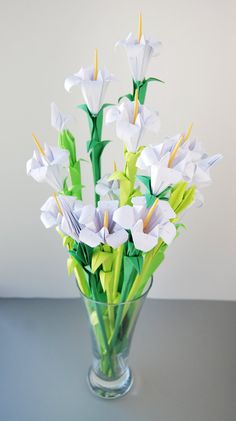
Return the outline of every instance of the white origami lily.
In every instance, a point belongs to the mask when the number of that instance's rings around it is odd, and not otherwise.
[[[158,239],[161,238],[165,243],[169,245],[175,237],[176,233],[176,229],[174,224],[170,222],[170,219],[175,217],[175,213],[167,201],[159,200],[157,199],[151,207],[147,209],[145,197],[136,197],[132,199],[133,206],[127,205],[115,210],[113,220],[126,229],[130,229],[135,247],[143,252],[147,252],[157,245]]]
[[[118,201],[100,201],[97,208],[92,206],[86,207],[84,214],[86,218],[81,218],[81,222],[86,226],[81,230],[80,237],[80,241],[85,243],[91,247],[95,247],[101,244],[107,244],[112,247],[116,248],[128,240],[128,233],[118,224],[113,220],[113,216],[114,212],[118,207]]]
[[[41,220],[46,228],[51,228],[54,226],[58,226],[61,231],[72,238],[79,243],[80,239],[79,237],[81,229],[83,226],[79,220],[84,217],[84,207],[82,206],[82,202],[78,200],[74,197],[70,196],[57,195],[53,194],[44,204],[41,208]]]
[[[142,18],[140,14],[139,21],[139,29],[138,38],[133,38],[131,32],[125,40],[120,41],[115,45],[121,45],[124,47],[127,54],[129,64],[132,76],[134,80],[142,82],[145,78],[150,60],[153,56],[157,55],[158,50],[161,45],[161,42],[146,38],[142,33]]]
[[[185,146],[188,150],[190,154],[191,159],[194,166],[194,169],[192,177],[190,180],[186,180],[199,187],[204,187],[208,186],[211,182],[210,172],[210,168],[214,166],[217,162],[224,157],[220,154],[215,154],[210,156],[203,151],[200,142],[195,139],[187,141]]]
[[[151,180],[154,190],[158,189],[156,183],[160,184],[160,180],[165,177],[165,172],[173,177],[172,185],[182,179],[187,182],[199,186],[204,186],[210,183],[211,180],[209,172],[210,167],[223,157],[219,154],[209,156],[203,152],[200,142],[195,139],[189,139],[192,125],[190,126],[186,135],[177,134],[177,135],[171,138],[166,138],[163,143],[153,146],[151,145],[145,148],[140,155],[137,161],[137,168],[150,171],[151,175]]]
[[[33,137],[38,149],[34,151],[33,156],[27,163],[26,170],[27,168],[27,175],[31,175],[37,182],[45,182],[49,184],[54,190],[59,191],[63,189],[63,184],[68,174],[69,156],[68,151],[57,147],[52,147],[46,144],[42,147],[36,137],[33,134]]]
[[[107,196],[112,200],[118,199],[120,190],[119,185],[119,181],[117,180],[110,180],[111,173],[106,175],[104,175],[97,183],[95,189],[96,193],[100,196],[103,197]]]
[[[67,129],[67,125],[70,120],[71,122],[71,116],[64,114],[61,112],[55,103],[51,103],[51,124],[58,132],[62,132],[63,130]]]
[[[155,133],[159,132],[160,124],[159,115],[157,112],[151,111],[146,107],[138,102],[138,90],[136,90],[135,95],[135,101],[130,101],[127,99],[118,106],[114,106],[109,109],[106,114],[106,123],[110,123],[116,121],[116,131],[117,137],[124,141],[128,151],[135,153],[141,143],[141,141],[145,132],[148,131]]]
[[[76,73],[66,78],[64,86],[68,93],[72,87],[76,85],[80,86],[83,97],[86,104],[91,113],[95,115],[99,112],[104,102],[105,93],[110,82],[114,79],[113,75],[109,73],[106,69],[98,69],[98,64],[97,51],[96,49],[95,58],[95,67],[81,68],[78,73]]]

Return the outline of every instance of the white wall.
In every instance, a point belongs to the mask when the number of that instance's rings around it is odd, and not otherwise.
[[[120,50],[114,51],[114,43],[131,31],[137,31],[137,15],[142,9],[144,21],[144,32],[162,40],[163,46],[160,57],[152,62],[148,75],[160,77],[166,81],[165,86],[153,84],[147,98],[147,105],[160,111],[162,126],[157,142],[165,135],[171,135],[187,127],[188,123],[194,120],[194,134],[203,140],[208,153],[220,152],[224,154],[224,159],[212,172],[214,185],[205,191],[206,205],[201,209],[192,210],[184,219],[188,229],[170,248],[164,263],[157,274],[151,296],[166,298],[236,299],[235,264],[235,164],[236,159],[235,118],[235,76],[236,72],[235,46],[236,34],[235,15],[236,9],[234,0],[167,0],[163,1],[149,0],[109,1],[49,0],[1,0],[0,28],[1,58],[0,98],[1,104],[1,243],[0,296],[74,296],[78,294],[72,278],[66,276],[66,253],[55,231],[46,232],[39,219],[39,208],[50,194],[50,189],[46,186],[38,185],[25,175],[25,162],[31,155],[33,147],[31,132],[35,131],[41,140],[56,144],[56,133],[50,126],[50,102],[55,101],[63,109],[73,114],[76,120],[73,130],[78,136],[78,148],[85,157],[85,142],[88,138],[88,131],[84,113],[75,110],[75,105],[81,102],[80,90],[75,88],[70,96],[64,91],[63,82],[66,76],[80,67],[91,63],[94,48],[98,47],[102,63],[117,75],[118,81],[111,85],[106,99],[110,102],[115,102],[118,96],[130,90],[130,79],[125,54]],[[122,167],[122,144],[114,137],[114,128],[104,128],[105,139],[113,138],[113,144],[105,151],[104,172],[111,171],[111,163],[116,156],[118,167]],[[92,198],[89,164],[84,164],[84,179],[87,185],[86,200]],[[147,143],[154,140],[148,137]]]

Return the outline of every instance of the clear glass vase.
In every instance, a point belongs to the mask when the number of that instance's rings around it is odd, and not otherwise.
[[[98,396],[103,398],[112,399],[120,397],[126,394],[130,389],[133,383],[133,376],[128,364],[128,358],[132,337],[138,316],[152,283],[152,279],[150,279],[141,296],[133,300],[114,304],[109,304],[105,302],[96,301],[81,294],[88,314],[92,344],[92,353],[93,357],[92,364],[88,373],[88,383],[92,392]]]

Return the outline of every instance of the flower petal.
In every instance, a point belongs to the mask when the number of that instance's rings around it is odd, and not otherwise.
[[[94,232],[90,230],[86,227],[81,230],[79,238],[80,238],[80,241],[90,246],[91,247],[95,247],[99,245],[100,243],[100,239],[99,234]]]
[[[160,226],[159,228],[160,236],[164,242],[168,245],[173,241],[176,235],[176,229],[174,224],[170,222],[166,222],[166,223]]]
[[[150,251],[151,249],[157,245],[158,237],[143,232],[143,222],[140,218],[131,230],[131,232],[135,247],[139,250],[146,252]]]
[[[108,234],[106,237],[106,241],[108,245],[115,249],[128,240],[128,232],[123,229],[119,229],[118,231],[111,233],[113,234]]]
[[[126,229],[129,229],[134,225],[135,221],[135,215],[134,208],[128,205],[124,205],[126,206],[121,207],[114,211],[113,218],[114,221],[122,227]]]

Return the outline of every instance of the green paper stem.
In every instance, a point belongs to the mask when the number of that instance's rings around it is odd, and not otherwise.
[[[64,194],[69,195],[74,195],[77,199],[82,200],[82,190],[81,173],[80,160],[77,160],[76,155],[76,146],[75,139],[72,133],[68,130],[64,130],[59,133],[58,140],[59,147],[68,151],[69,153],[69,171],[71,183],[71,189],[68,189],[65,182]]]
[[[138,296],[138,292],[141,286],[145,286],[151,276],[157,267],[155,265],[154,258],[158,253],[164,241],[160,240],[157,245],[156,247],[155,247],[147,253],[146,253],[144,261],[143,267],[140,274],[138,274],[134,282],[127,298],[127,300],[131,300],[137,297]]]
[[[114,321],[114,308],[111,308],[113,307],[108,305],[113,303],[113,286],[111,280],[113,277],[112,275],[111,279],[107,279],[111,281],[110,282],[106,282],[106,289],[108,308],[108,312],[111,330],[113,329]],[[108,259],[103,263],[102,267],[105,274],[108,273],[113,275],[113,259]],[[110,246],[104,244],[103,248],[104,252],[109,252],[112,256],[112,250]]]
[[[115,300],[117,296],[119,283],[120,276],[123,258],[124,244],[120,245],[115,251],[114,267],[114,271],[113,290],[113,300]]]
[[[75,268],[74,266],[74,271],[78,285],[83,294],[88,297],[90,296],[90,291],[85,274],[85,273],[81,265],[76,261]]]
[[[110,339],[109,344],[110,342],[110,347],[113,348],[116,342],[120,327],[121,322],[124,317],[124,313],[126,306],[121,304],[118,308],[117,314],[116,316],[114,332]],[[125,268],[129,271],[129,275],[128,273],[126,277],[124,274],[124,276],[121,293],[120,301],[123,302],[127,300],[127,296],[131,285],[133,280],[133,275],[135,274],[135,270],[129,267]]]
[[[120,178],[120,206],[123,206],[127,204],[131,205],[131,203],[132,197],[136,196],[140,194],[139,190],[138,190],[134,188],[136,177],[137,169],[136,164],[137,160],[141,153],[143,149],[143,147],[139,147],[137,151],[135,153],[127,151],[126,149],[124,150],[125,164],[124,172],[122,173],[123,177]]]
[[[105,349],[109,363],[110,367],[109,367],[112,374],[113,375],[114,373],[110,348],[108,341],[105,327],[104,323],[103,316],[100,312],[99,304],[98,306],[97,303],[98,296],[97,298],[96,280],[96,276],[91,274],[91,285],[92,295],[94,302],[98,319],[100,325],[102,337],[104,342]]]
[[[110,141],[103,141],[102,138],[103,114],[103,109],[112,104],[104,104],[100,110],[96,115],[92,114],[86,105],[82,104],[77,107],[81,109],[87,114],[90,132],[90,139],[87,143],[87,151],[89,154],[92,167],[94,188],[94,193],[95,205],[97,206],[99,199],[100,201],[100,196],[96,193],[95,188],[97,183],[101,177],[101,158],[103,151],[105,147]]]

